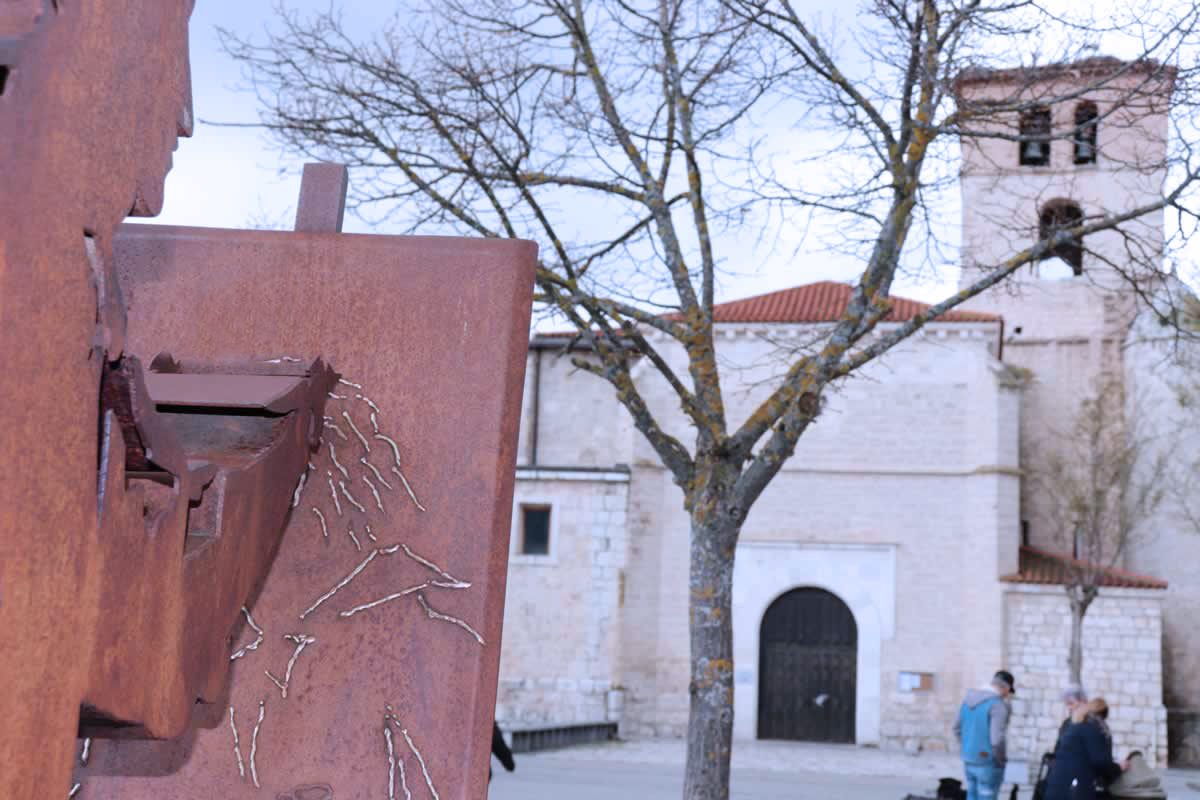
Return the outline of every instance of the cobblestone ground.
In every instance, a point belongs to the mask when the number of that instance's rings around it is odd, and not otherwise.
[[[736,800],[901,800],[909,793],[932,796],[938,777],[960,777],[961,763],[954,756],[941,753],[907,754],[903,752],[851,746],[764,741],[735,742],[731,796]],[[509,775],[496,765],[497,773],[489,797],[494,800],[603,800],[636,796],[640,800],[675,800],[681,795],[684,742],[677,739],[646,739],[592,745],[534,754],[517,754],[517,771]],[[1200,800],[1200,770],[1168,770],[1165,776],[1169,800]],[[1022,786],[1017,797],[1027,800],[1032,796],[1029,787]],[[1007,786],[1001,797],[1009,799]]]

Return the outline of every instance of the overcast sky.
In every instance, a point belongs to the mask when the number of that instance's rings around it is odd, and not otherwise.
[[[275,18],[274,3],[263,0],[198,0],[191,21],[191,59],[196,128],[193,138],[181,140],[167,181],[165,206],[158,223],[218,227],[290,227],[299,186],[299,161],[278,152],[262,133],[253,129],[216,127],[203,121],[254,122],[258,119],[254,96],[236,89],[242,78],[239,65],[220,50],[216,27],[226,27],[242,35],[257,34]],[[717,300],[727,300],[824,279],[848,280],[855,276],[859,263],[821,253],[798,259],[792,258],[793,251],[810,246],[800,239],[779,245],[756,273],[724,277]],[[938,269],[937,277],[920,282],[899,278],[892,293],[930,301],[945,298],[957,278],[956,265],[949,263]],[[354,27],[370,31],[397,7],[389,2],[348,2],[341,3]],[[834,0],[803,0],[804,8],[844,9],[822,13],[828,23],[830,14],[853,13],[853,6]],[[288,0],[288,7],[304,10],[324,10],[331,0]],[[348,214],[344,230],[355,232],[389,232],[380,228],[373,229]],[[951,197],[944,217],[957,222],[960,211]]]

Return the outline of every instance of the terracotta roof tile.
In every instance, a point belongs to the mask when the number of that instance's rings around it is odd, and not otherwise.
[[[1019,573],[1003,576],[1000,580],[1005,582],[1050,585],[1065,585],[1069,582],[1071,569],[1076,566],[1097,569],[1100,576],[1099,583],[1100,587],[1154,589],[1165,589],[1169,586],[1166,581],[1114,567],[1094,567],[1086,562],[1074,559],[1066,555],[1053,553],[1022,545],[1019,555]]]
[[[850,300],[853,289],[850,285],[831,281],[822,281],[714,305],[713,311],[715,323],[811,323],[834,322],[840,318]],[[891,296],[892,310],[884,319],[888,322],[903,322],[928,309],[929,304],[902,297]],[[964,310],[951,310],[934,319],[935,322],[999,322],[1000,316],[983,312]],[[574,331],[557,331],[537,334],[533,339],[541,341],[571,339],[578,334]],[[663,315],[669,319],[679,319],[678,313]]]
[[[850,301],[853,288],[848,284],[830,281],[822,281],[715,305],[713,321],[721,323],[744,322],[812,323],[837,321]],[[901,297],[891,296],[892,310],[884,320],[891,322],[905,322],[929,308],[929,304]],[[962,310],[951,310],[935,319],[940,322],[978,322],[999,321],[999,316],[981,312]]]

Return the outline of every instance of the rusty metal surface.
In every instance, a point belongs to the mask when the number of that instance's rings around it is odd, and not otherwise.
[[[129,308],[129,350],[148,362],[159,349],[204,360],[286,361],[320,354],[345,377],[325,411],[331,421],[268,579],[249,607],[264,636],[261,646],[236,660],[229,695],[202,712],[204,728],[170,742],[93,741],[90,762],[78,772],[88,798],[235,798],[316,796],[326,786],[332,798],[388,798],[389,763],[384,732],[385,705],[393,708],[392,745],[414,797],[430,797],[423,771],[401,731],[408,731],[440,798],[484,797],[499,652],[515,451],[534,252],[529,243],[260,231],[246,232],[126,225],[117,238],[116,255]],[[437,586],[449,581],[400,549],[382,553],[302,620],[299,616],[371,555],[400,544],[471,587]],[[266,671],[282,682],[299,643],[283,636],[312,637],[294,662],[286,699]],[[369,609],[340,617],[340,613],[427,582],[428,587]],[[434,611],[469,625],[486,642],[482,647],[466,627],[428,615],[417,595]],[[401,471],[424,510],[407,493],[392,466]],[[228,315],[229,306],[255,307],[256,314]],[[391,485],[390,490],[358,459],[366,458]],[[235,647],[254,641],[256,634],[243,628]],[[237,727],[244,776],[234,749],[233,726]],[[404,797],[396,764],[393,797]]]
[[[111,559],[109,572],[101,578],[100,609],[79,726],[82,736],[148,737],[178,736],[189,728],[197,701],[217,702],[228,675],[227,638],[244,602],[265,576],[284,530],[293,490],[321,436],[325,403],[339,376],[318,360],[308,364],[303,379],[255,376],[256,363],[248,361],[236,375],[204,375],[233,396],[238,386],[246,387],[251,402],[259,396],[252,390],[259,381],[290,381],[293,401],[287,412],[246,415],[247,400],[235,397],[224,406],[214,404],[210,393],[200,393],[208,404],[170,402],[186,398],[178,386],[169,399],[154,396],[155,375],[143,375],[137,361],[127,354],[116,367],[109,366],[102,389],[100,454],[104,547]],[[167,379],[178,381],[192,376],[171,374]]]
[[[148,392],[156,404],[173,406],[254,409],[284,413],[300,408],[305,394],[303,381],[295,376],[216,374],[211,373],[189,374],[163,373],[150,372],[145,375]]]
[[[86,784],[83,797],[275,797],[280,800],[403,795],[400,775],[445,797],[483,797],[499,647],[516,433],[534,249],[529,243],[339,236],[346,183],[345,168],[325,164],[306,171],[296,234],[129,228],[114,253],[114,230],[123,216],[157,214],[177,135],[190,135],[192,120],[186,40],[191,0],[8,0],[0,10],[0,339],[5,355],[0,381],[0,450],[11,469],[0,484],[0,796],[14,800],[65,796],[75,778]],[[410,579],[420,588],[362,612],[352,609]],[[297,606],[332,586],[338,590],[301,622]],[[375,550],[372,562],[345,585],[332,583]],[[90,737],[74,770],[76,732]],[[232,724],[239,709],[243,737],[235,751]],[[367,382],[337,383],[339,372],[350,372]]]
[[[97,456],[100,441],[99,398],[102,364],[121,355],[125,318],[111,269],[111,229],[134,208],[144,214],[156,209],[177,136],[191,129],[191,108],[187,60],[188,0],[22,0],[5,3],[0,18],[0,339],[4,368],[0,373],[0,451],[8,468],[0,486],[0,719],[0,796],[23,800],[67,795],[80,705],[88,690],[100,631],[121,608],[138,613],[139,597],[122,598],[120,608],[105,607],[109,582],[138,576],[145,550],[114,548],[113,523],[129,515],[143,531],[141,499],[119,491],[100,504]],[[155,606],[173,601],[154,597]]]
[[[309,163],[303,169],[301,190],[298,202],[294,230],[305,232],[340,232],[342,228],[348,184],[348,171],[345,165],[329,163]]]

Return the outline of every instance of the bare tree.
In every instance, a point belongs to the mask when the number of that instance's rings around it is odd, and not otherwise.
[[[1064,585],[1071,612],[1071,632],[1068,657],[1069,681],[1082,686],[1082,628],[1087,611],[1100,592],[1107,570],[1119,564],[1136,537],[1151,535],[1147,525],[1169,493],[1168,480],[1173,448],[1167,440],[1151,432],[1137,399],[1130,400],[1125,382],[1108,372],[1095,382],[1092,392],[1084,396],[1068,430],[1058,432],[1041,464],[1032,465],[1031,478],[1059,547],[1073,556],[1066,564]]]
[[[1152,202],[1047,227],[1023,226],[1021,245],[992,262],[975,264],[974,282],[902,324],[879,329],[898,270],[924,268],[940,260],[939,190],[954,184],[959,141],[1021,141],[1015,120],[1032,102],[1021,85],[1005,97],[977,103],[955,94],[961,77],[982,74],[1050,26],[1071,26],[1029,2],[878,0],[854,30],[863,45],[841,61],[832,39],[789,2],[774,0],[442,0],[431,10],[356,39],[335,12],[308,17],[281,11],[275,28],[259,41],[224,32],[226,50],[243,62],[260,96],[264,125],[291,152],[347,163],[355,170],[356,210],[367,217],[402,215],[415,229],[437,224],[488,237],[526,236],[542,244],[536,301],[570,323],[592,354],[573,363],[607,381],[679,488],[690,520],[690,706],[685,798],[728,798],[734,672],[731,621],[733,556],[746,515],[818,415],[825,390],[948,311],[1065,246],[1109,230],[1137,243],[1147,235],[1137,220],[1181,204],[1196,175],[1184,145],[1171,188]],[[747,267],[729,245],[744,224],[806,223],[819,221],[861,265],[847,309],[813,347],[795,355],[759,406],[742,421],[727,419],[713,328],[714,299],[723,266]],[[1168,65],[1193,35],[1197,10],[1189,6],[1143,19],[1144,59],[1096,73],[1090,84],[1135,99],[1190,98],[1191,72]],[[687,442],[652,411],[631,370],[645,360],[670,387],[692,431]],[[806,153],[797,129],[772,137],[764,123],[782,116],[837,137]],[[1087,86],[1037,97],[1038,106],[1072,102]],[[770,169],[794,151],[796,169]],[[1120,263],[1129,280],[1150,278]],[[1153,240],[1144,252],[1162,257]]]

